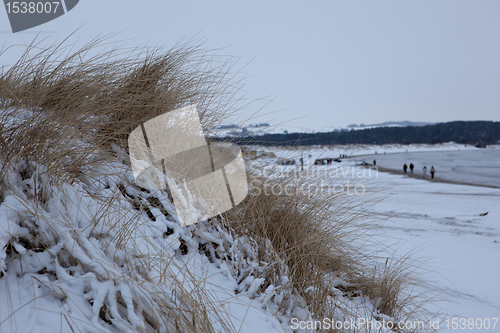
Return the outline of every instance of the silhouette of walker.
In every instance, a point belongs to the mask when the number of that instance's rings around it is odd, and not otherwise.
[[[435,169],[432,165],[430,170],[431,178],[434,179],[434,175],[436,170]]]
[[[413,173],[414,167],[413,163],[410,163],[409,169],[410,167],[410,172]]]

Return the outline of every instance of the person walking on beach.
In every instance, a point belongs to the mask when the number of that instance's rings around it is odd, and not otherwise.
[[[407,167],[408,168],[407,164],[405,163],[403,167],[404,173],[408,172],[407,171]]]
[[[376,160],[373,160],[373,165],[376,166]]]
[[[410,172],[413,173],[414,166],[413,163],[410,163],[409,169],[410,167]]]
[[[427,177],[426,176],[427,168],[425,165],[423,168],[423,178]]]
[[[431,178],[434,179],[434,175],[436,170],[435,169],[432,165],[430,170]]]

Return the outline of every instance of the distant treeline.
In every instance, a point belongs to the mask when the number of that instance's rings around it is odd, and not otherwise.
[[[323,145],[346,144],[408,144],[419,143],[430,144],[443,143],[452,141],[465,144],[478,144],[485,145],[500,142],[500,122],[486,121],[455,121],[424,126],[388,127],[381,127],[368,129],[334,132],[305,134],[307,133],[275,134],[270,134],[258,136],[223,138],[219,140],[229,140],[235,143],[249,145],[255,144],[271,146],[278,145],[288,145],[292,146],[301,145]]]

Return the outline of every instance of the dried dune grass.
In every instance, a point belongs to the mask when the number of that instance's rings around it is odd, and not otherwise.
[[[23,163],[28,171],[31,162],[38,162],[60,184],[65,182],[72,183],[93,167],[107,163],[117,158],[118,146],[126,151],[127,135],[139,124],[171,110],[195,103],[201,115],[203,126],[209,132],[225,121],[241,104],[240,90],[242,86],[236,75],[232,74],[235,59],[219,57],[195,43],[180,45],[164,53],[157,50],[116,50],[90,55],[103,41],[95,40],[76,51],[68,50],[63,43],[45,49],[35,43],[31,44],[18,62],[0,74],[0,133],[1,187],[11,165]],[[352,243],[368,241],[373,220],[365,213],[370,200],[343,196],[339,194],[310,197],[298,195],[269,194],[256,187],[243,203],[233,210],[223,214],[223,221],[237,236],[245,235],[257,240],[269,240],[274,254],[285,263],[290,282],[287,288],[305,298],[309,309],[317,318],[332,317],[338,310],[338,303],[332,302],[333,295],[344,287],[334,283],[339,279],[350,282],[354,289],[363,292],[377,303],[379,313],[397,317],[402,310],[400,292],[409,277],[402,262],[368,276],[364,262],[373,259]],[[155,295],[153,289],[151,307],[142,312],[157,312],[166,318],[172,315],[178,325],[175,329],[182,332],[214,331],[207,314],[207,304],[202,290],[182,296],[186,301],[185,307],[192,309],[193,315],[170,308],[161,295]],[[262,179],[268,183],[295,188],[304,185],[291,177],[283,179]],[[265,277],[271,282],[277,281],[284,272],[283,266],[277,265]],[[268,241],[261,241],[257,252],[262,259],[269,257]],[[123,229],[119,243],[124,243],[132,234]],[[103,211],[100,217],[105,218],[107,212]],[[195,324],[192,318],[200,318]],[[223,326],[227,332],[233,329]],[[151,327],[160,325],[152,322]]]
[[[30,158],[47,162],[56,173],[75,176],[78,170],[90,164],[90,156],[96,161],[106,159],[114,144],[125,148],[128,133],[143,122],[180,107],[196,103],[204,128],[211,134],[219,124],[233,114],[241,104],[240,90],[242,86],[237,80],[238,75],[231,73],[235,64],[235,58],[219,57],[212,51],[204,50],[200,44],[189,42],[162,53],[158,50],[114,50],[91,55],[93,50],[103,45],[104,40],[94,40],[75,52],[63,43],[45,48],[34,42],[28,46],[18,62],[0,74],[0,108],[4,109],[0,115],[0,124],[18,122],[17,126],[2,127],[2,147],[9,147],[4,160],[8,161],[15,154],[16,158]],[[96,150],[105,152],[96,157]],[[70,163],[65,156],[73,156]]]
[[[28,46],[18,62],[0,72],[0,205],[4,200],[4,193],[32,201],[43,211],[51,187],[63,189],[65,183],[91,184],[87,177],[100,178],[94,173],[108,165],[129,164],[126,154],[128,133],[142,123],[156,116],[183,106],[196,104],[204,127],[209,135],[241,105],[239,74],[232,71],[236,62],[234,58],[219,56],[213,51],[203,49],[200,43],[189,42],[166,51],[141,49],[126,51],[117,49],[95,54],[94,50],[103,44],[104,40],[95,40],[76,51],[63,43],[46,48],[35,42]],[[161,295],[163,289],[150,284],[135,287],[152,289],[138,295],[136,306],[145,319],[148,330],[167,326],[169,331],[190,332],[211,332],[215,330],[213,320],[225,331],[235,331],[226,314],[213,304],[211,295],[200,287],[187,292],[181,282],[166,276],[164,283],[181,293],[176,298],[171,295]],[[135,200],[132,204],[138,209],[134,219],[119,213],[120,202],[130,199],[118,191],[114,196],[103,197],[93,196],[101,206],[92,218],[94,224],[116,229],[118,224],[109,225],[109,221],[119,221],[122,229],[116,231],[113,239],[106,240],[106,232],[102,236],[106,242],[120,248],[131,240],[144,210],[151,214],[147,204]],[[106,323],[113,317],[120,317],[104,304],[99,317]],[[68,269],[75,265],[91,269],[67,252],[64,257],[69,256]],[[143,258],[142,263],[147,270],[163,257],[153,259]],[[44,244],[35,236],[34,242],[44,252],[53,244]],[[24,193],[16,193],[15,185],[25,181]],[[8,250],[10,262],[20,257],[14,250]],[[119,183],[126,183],[125,174],[113,175]],[[71,220],[67,212],[60,212],[64,223]],[[100,235],[101,231],[94,228],[88,232]],[[117,304],[125,304],[117,292]],[[68,324],[76,329],[76,324],[69,318]],[[125,265],[129,263],[114,262],[108,265]],[[133,281],[132,277],[124,276],[123,280]],[[27,248],[31,248],[31,241],[25,241]],[[36,184],[38,180],[51,184]],[[169,265],[165,257],[162,266]],[[33,211],[34,219],[41,218]],[[193,281],[201,286],[204,281]],[[130,267],[130,273],[138,268]]]
[[[237,234],[246,234],[256,239],[269,239],[273,245],[273,249],[284,259],[289,269],[289,275],[291,279],[291,287],[299,292],[304,298],[308,300],[311,311],[319,317],[327,316],[326,297],[331,294],[331,287],[326,274],[332,272],[344,278],[353,278],[361,273],[362,254],[349,244],[354,237],[362,237],[359,233],[362,227],[352,225],[356,216],[342,212],[347,206],[342,207],[346,199],[340,194],[334,194],[327,197],[313,198],[298,194],[292,188],[300,187],[301,183],[293,183],[288,179],[272,180],[267,178],[266,183],[271,186],[279,182],[280,188],[287,187],[290,191],[290,196],[283,193],[274,194],[265,192],[264,187],[255,189],[239,207],[227,213],[226,219],[235,230]]]
[[[275,170],[266,177],[258,177],[258,181],[250,181],[254,186],[247,199],[234,210],[225,213],[225,218],[237,234],[243,234],[258,240],[270,240],[273,250],[286,264],[290,282],[285,288],[289,288],[291,293],[297,293],[305,299],[309,309],[316,318],[334,318],[340,314],[352,315],[343,299],[364,296],[372,300],[376,312],[397,320],[411,320],[422,317],[425,312],[421,305],[428,298],[409,291],[417,284],[416,273],[416,262],[409,257],[386,259],[384,269],[378,269],[376,263],[381,261],[377,254],[363,247],[369,243],[374,244],[373,235],[384,220],[367,213],[368,208],[383,199],[375,183],[362,195],[349,195],[344,192],[332,192],[327,189],[312,194],[300,190],[307,189],[310,184],[320,182],[320,175],[307,178],[296,177],[297,173],[292,173],[283,177],[272,177],[279,173]],[[283,274],[282,268],[277,264],[274,271],[269,272],[270,280]],[[261,254],[264,261],[266,254],[265,242],[261,242]],[[338,298],[339,290],[343,296]],[[272,189],[281,189],[274,193]]]

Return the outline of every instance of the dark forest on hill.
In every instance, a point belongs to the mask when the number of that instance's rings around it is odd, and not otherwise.
[[[269,134],[258,136],[254,136],[223,138],[216,139],[223,141],[229,140],[235,143],[243,145],[250,145],[255,144],[271,146],[278,145],[289,145],[289,146],[349,144],[430,144],[443,143],[452,141],[458,143],[478,145],[483,146],[500,142],[500,122],[486,121],[456,121],[423,126],[389,127],[382,127],[359,130],[329,132],[327,133],[311,133]]]

